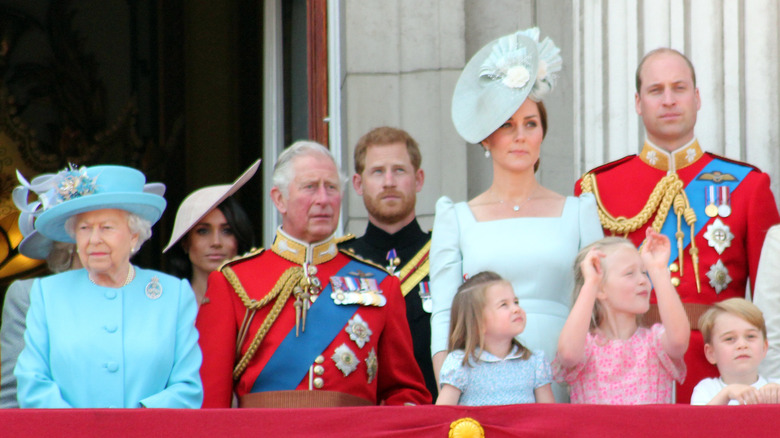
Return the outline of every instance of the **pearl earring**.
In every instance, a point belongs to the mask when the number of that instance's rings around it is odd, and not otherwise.
[[[490,158],[491,155],[489,150],[485,149],[484,154],[485,158]]]

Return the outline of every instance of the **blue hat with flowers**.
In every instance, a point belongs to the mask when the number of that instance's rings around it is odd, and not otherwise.
[[[559,54],[560,50],[548,37],[539,43],[539,28],[532,28],[502,37],[491,42],[478,51],[467,64],[461,74],[455,88],[452,103],[452,119],[458,133],[469,143],[478,144],[490,135],[511,117],[528,97],[538,102],[554,87],[555,73],[561,70],[562,62]]]
[[[86,212],[104,209],[121,209],[138,215],[154,224],[159,220],[166,206],[166,202],[162,195],[165,186],[159,183],[146,184],[144,173],[130,167],[111,165],[76,168],[72,166],[56,174],[51,181],[53,188],[47,202],[51,205],[42,212],[35,222],[35,229],[51,240],[74,243],[74,239],[66,231],[64,225],[68,218]]]

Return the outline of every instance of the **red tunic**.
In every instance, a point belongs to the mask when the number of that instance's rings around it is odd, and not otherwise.
[[[312,389],[341,392],[361,397],[375,404],[401,405],[407,403],[419,404],[430,403],[431,399],[413,355],[411,337],[405,317],[405,305],[397,278],[389,274],[379,286],[387,300],[385,307],[359,306],[356,312],[368,326],[372,333],[363,347],[359,347],[344,327],[321,354],[321,374],[306,375],[297,386],[296,390],[309,390],[312,378],[320,378],[321,386]],[[232,373],[237,360],[235,356],[237,332],[244,318],[246,308],[222,272],[218,271],[210,276],[206,294],[207,302],[201,306],[197,320],[203,357],[201,373],[204,389],[203,407],[230,407],[233,390],[239,397],[250,392],[256,379],[280,343],[295,326],[294,296],[290,297],[239,380],[233,382]],[[249,296],[258,300],[271,291],[279,278],[288,268],[301,265],[289,261],[269,250],[229,263]],[[343,266],[354,260],[351,256],[334,251],[331,259],[317,265],[317,275],[324,288]],[[357,369],[345,376],[332,357],[336,348],[346,344],[357,357]],[[241,349],[242,354],[246,352],[260,326],[274,304],[272,302],[257,311]],[[366,361],[371,351],[375,351],[378,365],[374,378],[369,382],[369,369]],[[300,338],[318,329],[308,325]],[[321,294],[318,300],[311,305],[313,309],[319,300],[332,299]]]
[[[697,225],[702,221],[706,222],[694,239],[699,252],[699,274],[701,294],[697,290],[689,244],[683,251],[683,277],[677,272],[672,272],[672,278],[679,278],[680,282],[676,289],[683,303],[710,304],[734,297],[745,297],[748,277],[753,288],[765,234],[772,225],[780,222],[777,207],[769,186],[769,176],[752,166],[707,153],[695,153],[695,160],[689,163],[681,159],[688,149],[700,150],[695,142],[690,146],[675,152],[677,166],[676,172],[685,185],[692,181],[706,165],[716,158],[752,168],[731,195],[732,214],[720,218],[734,236],[730,246],[719,255],[710,245],[704,235],[715,219],[697,212]],[[659,180],[667,175],[665,163],[672,160],[663,160],[654,167],[648,163],[648,152],[653,149],[646,145],[641,156],[630,156],[602,166],[591,171],[595,175],[602,204],[613,217],[633,217],[641,211]],[[706,360],[703,351],[703,340],[699,331],[692,329],[690,345],[684,359],[688,368],[686,381],[678,388],[677,403],[689,403],[692,389],[702,378],[718,376],[717,369]],[[706,274],[719,259],[727,269],[731,281],[724,290],[717,293]],[[627,236],[638,246],[643,241],[647,227],[652,225],[654,214],[644,225]],[[581,194],[580,180],[575,184],[575,194]],[[682,229],[686,235],[690,235],[690,227],[683,223]],[[675,235],[668,235],[672,245],[676,245]],[[693,196],[706,196],[704,192]],[[656,303],[653,295],[651,302]]]

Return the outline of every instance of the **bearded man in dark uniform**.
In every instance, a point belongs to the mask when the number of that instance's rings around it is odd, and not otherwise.
[[[437,389],[431,360],[430,345],[430,320],[431,304],[428,286],[430,233],[423,231],[417,221],[415,212],[416,194],[422,190],[425,172],[420,168],[422,159],[417,142],[405,131],[391,127],[379,127],[370,131],[359,140],[354,151],[355,173],[352,179],[354,190],[362,197],[368,213],[369,222],[363,237],[345,241],[340,246],[376,263],[385,266],[399,277],[406,304],[406,315],[412,335],[415,357],[424,375],[427,388],[436,399]]]
[[[200,309],[197,321],[203,358],[201,373],[204,389],[204,407],[229,407],[234,392],[241,407],[318,407],[423,404],[432,401],[414,357],[399,280],[382,268],[337,248],[338,240],[334,234],[337,228],[342,195],[341,178],[333,157],[325,147],[313,142],[296,142],[281,154],[274,168],[271,198],[283,220],[270,251],[259,250],[226,263],[210,276],[204,303]]]
[[[673,244],[669,267],[673,283],[682,301],[691,324],[691,338],[685,358],[687,374],[684,384],[677,387],[677,403],[689,403],[693,387],[705,377],[716,377],[719,371],[704,357],[702,336],[698,329],[698,318],[714,303],[733,297],[745,298],[748,281],[754,289],[759,259],[765,236],[770,226],[780,221],[776,204],[769,185],[769,176],[753,166],[703,151],[694,134],[694,128],[701,103],[693,66],[684,55],[674,49],[662,48],[648,53],[637,67],[635,105],[646,131],[646,141],[639,155],[632,155],[591,170],[575,185],[575,193],[592,192],[597,198],[600,218],[606,234],[626,236],[637,245],[641,244],[647,227],[651,226],[668,237]],[[658,309],[652,296],[650,312],[645,316],[645,323],[659,322]]]

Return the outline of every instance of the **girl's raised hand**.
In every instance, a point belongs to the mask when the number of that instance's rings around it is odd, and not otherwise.
[[[640,252],[644,264],[647,269],[651,267],[660,267],[665,268],[669,260],[671,249],[671,245],[669,240],[666,236],[655,231],[652,227],[648,227],[646,231],[646,238]]]
[[[606,254],[597,248],[591,248],[580,265],[583,276],[586,282],[599,283],[603,280],[603,271],[601,265],[601,259],[607,256]]]

